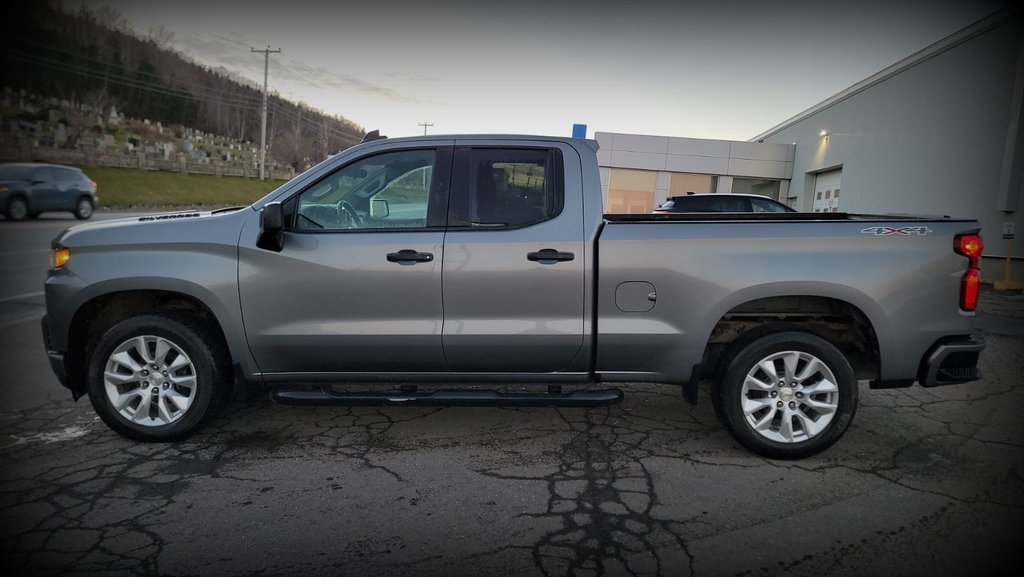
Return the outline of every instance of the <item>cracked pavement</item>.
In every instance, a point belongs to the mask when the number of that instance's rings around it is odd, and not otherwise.
[[[766,460],[741,448],[718,424],[704,386],[698,406],[688,405],[673,386],[627,385],[625,403],[598,409],[357,407],[312,408],[275,405],[264,395],[239,395],[217,421],[184,443],[140,444],[120,438],[99,421],[86,399],[74,403],[48,370],[38,330],[39,298],[4,303],[0,310],[0,354],[5,370],[0,397],[0,549],[5,574],[70,575],[686,575],[953,575],[1006,573],[1024,530],[1024,299],[985,290],[977,321],[989,339],[980,382],[964,386],[871,391],[863,383],[859,410],[845,438],[823,454],[798,462]]]

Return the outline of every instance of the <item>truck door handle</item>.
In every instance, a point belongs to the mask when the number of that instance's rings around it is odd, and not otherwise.
[[[563,252],[552,249],[544,249],[540,251],[527,253],[527,257],[529,261],[540,262],[543,264],[562,261],[570,261],[574,260],[574,253],[570,252]]]
[[[410,249],[406,249],[395,253],[389,253],[386,258],[389,262],[404,263],[429,262],[433,260],[434,256],[432,253],[418,252]]]

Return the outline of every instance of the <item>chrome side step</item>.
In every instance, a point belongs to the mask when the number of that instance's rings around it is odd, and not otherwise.
[[[324,386],[324,389],[276,390],[271,393],[271,398],[280,404],[300,406],[371,406],[394,405],[437,406],[494,406],[498,407],[519,406],[591,407],[612,405],[621,402],[625,396],[620,389],[581,390],[568,393],[552,392],[535,394],[521,393],[503,393],[487,390],[440,390],[422,393],[411,390],[380,392],[337,393]],[[558,387],[551,387],[548,391],[558,391]]]

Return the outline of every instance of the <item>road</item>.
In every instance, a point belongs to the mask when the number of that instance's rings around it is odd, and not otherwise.
[[[719,427],[703,387],[703,403],[691,407],[672,386],[630,385],[625,403],[600,409],[418,408],[302,408],[277,406],[261,395],[238,395],[224,415],[186,443],[136,444],[120,438],[97,420],[87,400],[73,402],[48,371],[38,328],[39,303],[11,299],[0,333],[0,555],[6,574],[73,575],[474,575],[1004,575],[1015,563],[1024,529],[1024,299],[984,291],[978,320],[990,342],[982,360],[985,379],[970,386],[861,392],[861,407],[844,439],[822,455],[795,463],[762,459],[742,449]],[[36,229],[52,224],[39,222],[18,229],[16,246],[38,251]]]
[[[69,214],[59,213],[44,213],[36,220],[17,222],[0,220],[0,303],[15,300],[31,298],[42,294],[42,287],[49,265],[50,241],[66,228],[82,223]],[[92,221],[137,216],[143,213],[107,212],[96,212]]]

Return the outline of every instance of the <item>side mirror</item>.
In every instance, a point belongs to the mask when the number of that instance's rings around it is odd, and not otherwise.
[[[389,206],[387,200],[381,199],[375,199],[371,201],[370,208],[370,214],[371,218],[385,218],[389,216]]]
[[[257,246],[262,249],[280,252],[283,248],[283,240],[284,220],[282,207],[280,203],[271,203],[264,206],[260,214],[260,223],[261,231],[257,241]]]

